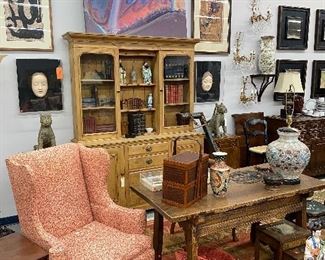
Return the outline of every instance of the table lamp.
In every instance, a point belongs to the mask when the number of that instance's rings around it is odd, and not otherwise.
[[[281,113],[280,113],[282,118],[292,119],[292,117],[294,109],[294,98],[296,93],[304,93],[304,91],[302,87],[301,77],[300,76],[300,72],[296,71],[292,71],[288,70],[289,71],[279,73],[278,79],[274,91],[276,93],[283,93],[284,95],[284,109],[281,109]]]

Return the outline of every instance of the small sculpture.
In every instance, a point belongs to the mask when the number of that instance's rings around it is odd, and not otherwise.
[[[131,75],[131,82],[134,84],[138,83],[137,82],[137,75],[134,67],[134,63],[132,66]]]
[[[153,97],[152,93],[149,93],[147,100],[147,107],[149,110],[152,109],[153,105]]]
[[[227,113],[227,109],[223,103],[218,104],[217,102],[211,119],[209,120],[208,125],[209,128],[212,133],[214,133],[215,137],[219,138],[225,136],[227,132],[226,127],[224,114]],[[222,127],[222,132],[220,131],[220,127]]]
[[[127,74],[126,76],[126,71],[121,62],[120,60],[120,69],[119,67],[120,75],[120,84],[126,84],[126,78]]]
[[[55,136],[51,126],[52,122],[51,114],[41,114],[40,117],[40,121],[41,125],[38,136],[38,144],[36,145],[34,145],[34,150],[36,150],[44,148],[51,147],[56,145]]]
[[[32,86],[32,90],[35,96],[40,98],[45,96],[47,94],[48,88],[48,81],[46,75],[42,72],[36,72],[32,74],[32,80],[31,84]]]
[[[142,67],[142,73],[144,84],[152,84],[152,72],[150,67],[148,63],[146,62],[145,61]]]
[[[308,227],[312,232],[312,234],[306,241],[304,256],[304,260],[315,260],[313,259],[320,260],[324,260],[325,258],[324,251],[325,249],[323,240],[321,240],[321,234],[322,224],[320,220],[313,220],[315,221],[311,221],[308,223]]]

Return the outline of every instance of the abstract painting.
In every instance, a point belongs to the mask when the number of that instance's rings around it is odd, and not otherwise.
[[[194,12],[193,30],[193,34],[194,38],[198,38],[201,40],[195,47],[195,51],[199,52],[224,53],[229,53],[230,47],[230,41],[231,5],[231,0],[195,0],[194,3],[193,14]]]
[[[86,32],[118,34],[153,36],[180,37],[187,37],[186,16],[185,0],[123,0],[125,1],[115,0],[106,1],[100,0],[84,0],[84,8],[85,26]]]
[[[51,15],[50,0],[4,0],[0,2],[0,49],[5,50],[38,50],[51,51],[53,50],[51,21]]]

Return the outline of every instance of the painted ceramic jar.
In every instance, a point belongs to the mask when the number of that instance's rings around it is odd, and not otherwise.
[[[230,169],[226,164],[225,162],[227,154],[226,152],[213,152],[213,157],[214,155],[215,162],[210,168],[210,184],[214,195],[219,196],[224,196],[228,189],[229,183],[229,179]]]
[[[272,142],[267,146],[266,157],[269,164],[274,173],[282,175],[284,184],[296,184],[300,183],[300,175],[308,164],[310,159],[310,150],[305,144],[298,140],[300,133],[298,129],[287,127],[282,127],[277,130],[279,137],[278,139]]]
[[[275,53],[274,36],[262,36],[260,42],[260,52],[258,66],[259,64],[259,70],[260,70],[262,74],[274,74],[275,72],[275,67],[276,63],[275,58]]]

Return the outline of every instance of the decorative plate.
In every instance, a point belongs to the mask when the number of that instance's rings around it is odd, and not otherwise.
[[[305,109],[308,110],[314,110],[316,107],[316,100],[314,99],[310,99],[306,101],[305,104]]]
[[[263,173],[259,171],[249,170],[251,171],[236,171],[231,173],[230,178],[231,181],[241,184],[250,184],[260,182],[262,182],[263,178]]]

